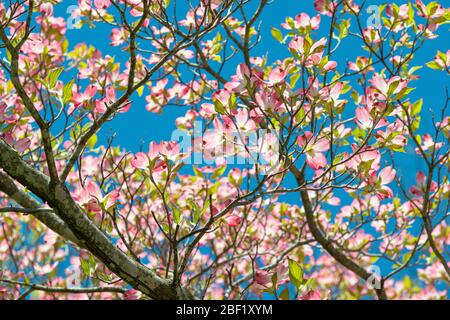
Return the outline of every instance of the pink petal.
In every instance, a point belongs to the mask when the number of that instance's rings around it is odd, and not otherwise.
[[[384,186],[379,190],[378,190],[376,194],[378,199],[380,200],[392,198],[393,196],[393,192],[389,187],[385,186]]]
[[[310,51],[312,53],[314,53],[315,50],[320,47],[324,46],[326,44],[327,40],[324,36],[323,38],[322,38],[318,41],[316,42],[311,46]]]
[[[304,51],[304,38],[302,37],[295,37],[290,41],[289,45],[289,48],[293,49],[299,52],[299,53],[303,53]]]
[[[321,19],[320,15],[318,15],[314,16],[311,20],[311,26],[312,30],[315,30],[319,28],[319,26]]]
[[[415,196],[420,196],[422,195],[422,191],[418,188],[416,186],[412,186],[414,187],[411,187],[409,191]]]
[[[330,96],[335,102],[338,99],[343,87],[343,82],[340,82],[333,86],[333,87],[330,91]]]
[[[373,87],[374,87],[383,93],[387,93],[388,87],[388,86],[385,80],[377,74],[376,73],[372,76],[374,77],[370,80],[369,81]]]
[[[418,172],[417,172],[416,176],[416,180],[419,185],[424,186],[426,182],[426,176],[424,172],[420,171]]]
[[[115,102],[116,98],[116,92],[114,87],[111,86],[106,89],[106,97],[109,102]]]
[[[272,69],[270,73],[269,72],[268,80],[271,85],[274,85],[279,83],[283,81],[286,76],[286,74],[284,70],[280,67],[275,67],[277,68]]]
[[[325,138],[322,138],[317,141],[316,142],[313,146],[313,150],[319,152],[323,152],[329,150],[330,145],[329,141]]]
[[[305,148],[309,143],[313,136],[313,133],[309,131],[307,131],[302,135],[297,138],[297,142],[300,147]]]
[[[379,178],[381,179],[381,183],[382,185],[386,185],[393,181],[396,175],[396,170],[389,166],[382,169],[379,174]]]
[[[14,144],[15,149],[20,153],[24,152],[27,148],[28,149],[31,143],[31,141],[27,138],[25,138],[18,141]]]
[[[140,296],[140,292],[139,291],[134,289],[130,289],[124,293],[124,299],[127,300],[138,300]]]
[[[370,129],[372,126],[372,121],[370,117],[370,113],[364,108],[361,107],[357,108],[355,112],[356,116],[355,123],[356,121],[357,125],[363,129]]]
[[[330,61],[328,62],[324,65],[323,70],[328,71],[336,68],[337,64],[337,62],[335,61]]]
[[[98,183],[92,182],[94,181],[90,181],[86,184],[85,188],[89,195],[97,199],[102,199],[103,195],[102,196],[102,192],[97,184]]]
[[[137,169],[143,169],[147,168],[149,164],[149,160],[147,155],[145,153],[139,152],[134,155],[134,158],[130,159],[132,160],[130,161],[132,166]]]
[[[248,78],[250,75],[250,71],[248,67],[245,63],[242,63],[238,65],[236,72],[237,76],[242,80],[246,77]]]
[[[97,91],[97,87],[93,85],[89,85],[86,89],[84,95],[90,99],[95,95]]]
[[[235,227],[240,225],[242,221],[242,218],[237,215],[232,215],[228,217],[227,216],[226,220],[229,227]]]
[[[105,113],[107,110],[107,108],[103,100],[98,100],[96,101],[95,102],[95,106],[94,111],[98,113]]]
[[[331,198],[327,200],[327,202],[328,204],[333,206],[337,206],[341,204],[341,200],[337,197],[331,197]]]
[[[229,100],[231,95],[229,91],[222,89],[221,89],[214,94],[214,98],[218,100],[224,107],[228,106]]]
[[[301,26],[299,27],[304,27],[309,26],[310,22],[310,17],[305,13],[300,13],[296,18],[296,22]]]
[[[119,195],[120,195],[118,190],[115,190],[111,192],[106,196],[104,197],[108,197],[108,202],[107,200],[106,208],[109,208],[116,204],[118,199],[119,199]]]
[[[306,157],[306,161],[309,166],[314,170],[318,170],[323,168],[326,166],[327,162],[327,160],[325,156],[321,153],[312,153],[314,154],[308,153]]]

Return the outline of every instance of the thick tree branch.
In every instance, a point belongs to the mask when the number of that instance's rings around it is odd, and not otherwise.
[[[27,210],[36,211],[31,213],[32,215],[43,223],[49,228],[66,239],[71,241],[82,247],[82,245],[65,223],[53,212],[46,212],[38,210],[42,209],[42,205],[27,193],[19,188],[9,176],[0,170],[0,191],[8,196],[18,204]]]
[[[74,201],[66,187],[58,183],[52,191],[49,186],[50,182],[47,177],[30,166],[20,158],[18,154],[8,145],[4,141],[0,140],[0,167],[14,179],[22,184],[48,204],[67,225],[70,229],[86,248],[112,271],[136,289],[142,292],[152,298],[159,299],[174,299],[191,297],[186,291],[181,288],[172,288],[170,279],[162,279],[152,271],[143,265],[133,260],[113,244],[97,226],[91,222],[80,208]]]

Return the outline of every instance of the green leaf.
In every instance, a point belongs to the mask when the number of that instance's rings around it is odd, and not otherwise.
[[[204,214],[207,210],[209,207],[210,209],[210,200],[208,199],[209,200],[205,201],[204,205],[202,209],[203,210],[198,210],[197,216],[196,214],[194,217],[195,221],[196,219],[195,223],[199,222],[198,221]]]
[[[139,97],[142,96],[144,90],[144,86],[139,87],[136,91],[137,92]]]
[[[394,81],[394,82],[390,84],[387,92],[388,96],[392,95],[392,94],[398,86],[400,82],[400,80],[396,81]]]
[[[403,263],[407,263],[410,258],[411,258],[412,252],[410,251],[403,255],[402,260]]]
[[[59,77],[61,74],[63,70],[63,68],[58,68],[52,70],[47,74],[46,81],[47,84],[49,89],[53,89],[55,87]]]
[[[405,276],[404,281],[404,286],[406,290],[407,290],[411,289],[412,285],[412,284],[411,280],[409,276]]]
[[[277,290],[278,276],[276,272],[274,273],[273,274],[271,278],[273,287],[275,291]]]
[[[222,176],[226,169],[226,166],[223,166],[215,170],[213,174],[211,176],[211,180],[214,180]]]
[[[422,108],[423,103],[423,99],[421,99],[412,104],[411,111],[411,116],[414,116],[420,113]]]
[[[266,293],[274,295],[275,293],[275,292],[274,288],[270,287],[271,288],[267,288],[262,291],[265,293]]]
[[[304,274],[302,269],[300,265],[295,261],[291,259],[288,259],[289,267],[289,276],[291,281],[296,287],[298,289],[303,282],[303,276]]]
[[[416,88],[409,88],[407,87],[403,89],[398,93],[394,96],[393,100],[400,100],[404,98],[411,92]]]
[[[409,2],[408,5],[408,22],[410,23],[414,23],[414,10],[411,2]]]
[[[436,11],[439,6],[440,5],[436,2],[435,1],[431,2],[426,6],[427,10],[429,16],[432,16]]]
[[[346,19],[348,20],[342,20],[339,26],[338,25],[339,37],[341,39],[345,38],[348,34],[348,32],[350,25],[350,19]]]
[[[220,114],[225,114],[225,108],[221,102],[217,100],[215,100],[214,103],[215,111]]]
[[[90,274],[90,265],[88,260],[81,259],[81,267],[85,275],[89,276]]]
[[[215,61],[219,63],[223,62],[222,61],[221,56],[217,55],[215,55],[211,57],[211,60]]]
[[[418,134],[417,133],[416,138],[417,142],[420,144],[422,143],[422,139],[420,135]]]
[[[421,117],[417,116],[416,117],[413,121],[411,125],[412,132],[413,131],[415,131],[419,129],[421,120]]]
[[[431,62],[426,63],[426,67],[427,66],[432,69],[438,70],[442,68],[434,61],[429,61]]]
[[[354,127],[356,128],[352,131],[352,135],[356,138],[362,139],[365,138],[367,132],[361,128],[357,127]]]
[[[440,57],[442,61],[446,61],[447,59],[446,53],[439,51],[437,51],[437,56],[438,56]]]
[[[291,87],[295,87],[296,84],[299,79],[301,74],[299,73],[301,72],[297,72],[293,74],[290,79],[290,85]]]
[[[235,94],[231,94],[230,97],[230,111],[231,111],[235,110],[237,106],[237,102]]]
[[[167,223],[162,223],[161,226],[164,231],[164,232],[169,233],[169,227]]]
[[[64,104],[68,103],[72,98],[72,89],[74,81],[73,78],[70,82],[66,83],[63,89],[63,95],[62,99]]]
[[[193,214],[193,223],[196,224],[200,220],[203,210],[200,210],[199,206],[192,200],[190,200],[189,203],[191,207],[191,210]]]
[[[197,168],[199,167],[194,166],[193,169],[195,175],[199,177],[204,179],[205,177],[203,173],[204,172],[202,172]]]
[[[283,40],[283,36],[281,32],[281,31],[276,28],[272,27],[271,30],[272,35],[277,41],[282,42]]]
[[[90,149],[93,149],[95,146],[98,140],[98,139],[97,135],[93,134],[95,135],[92,135],[89,139],[87,144]]]
[[[174,205],[173,208],[173,220],[175,223],[175,224],[179,225],[181,221],[181,212],[178,207]]]

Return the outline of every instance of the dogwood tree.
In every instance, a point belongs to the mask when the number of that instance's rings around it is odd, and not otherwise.
[[[426,105],[426,99],[412,99],[413,90],[422,85],[419,68],[431,68],[436,73],[450,73],[450,51],[427,52],[430,60],[424,67],[414,60],[424,45],[439,36],[447,36],[450,10],[435,2],[404,2],[378,6],[367,22],[366,3],[354,0],[313,0],[316,13],[304,13],[303,2],[298,2],[298,11],[272,27],[271,35],[261,31],[261,14],[272,5],[268,1],[228,0],[79,0],[69,19],[55,15],[63,0],[13,0],[0,3],[0,297],[4,299],[242,299],[256,297],[283,299],[350,299],[368,297],[383,299],[446,299],[450,272],[449,184],[450,126],[447,91],[442,92],[442,106]],[[116,144],[112,133],[106,143],[99,142],[109,120],[127,117],[130,107],[161,114],[175,107],[185,109],[185,116],[160,126],[174,126],[173,141],[154,141],[137,153]],[[109,47],[100,49],[92,43],[73,43],[68,26],[86,31],[98,26],[109,33]],[[262,40],[273,36],[285,53],[280,57],[255,55]],[[404,160],[419,162],[422,170],[414,172]],[[406,167],[408,175],[415,176],[414,184],[398,173]],[[339,62],[336,56],[346,54],[347,64]],[[344,43],[350,38],[354,50]],[[134,126],[130,117],[130,135]]]

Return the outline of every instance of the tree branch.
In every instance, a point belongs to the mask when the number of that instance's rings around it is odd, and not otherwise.
[[[113,244],[97,226],[91,222],[79,206],[75,203],[65,185],[57,184],[52,191],[49,186],[50,182],[47,177],[33,168],[20,158],[18,154],[8,145],[4,141],[0,140],[0,167],[8,173],[8,175],[28,188],[35,194],[48,204],[65,223],[86,248],[112,271],[136,289],[142,292],[152,298],[159,299],[174,299],[191,297],[186,291],[180,287],[176,288],[172,287],[170,279],[162,279],[152,271],[143,265],[133,260]]]

